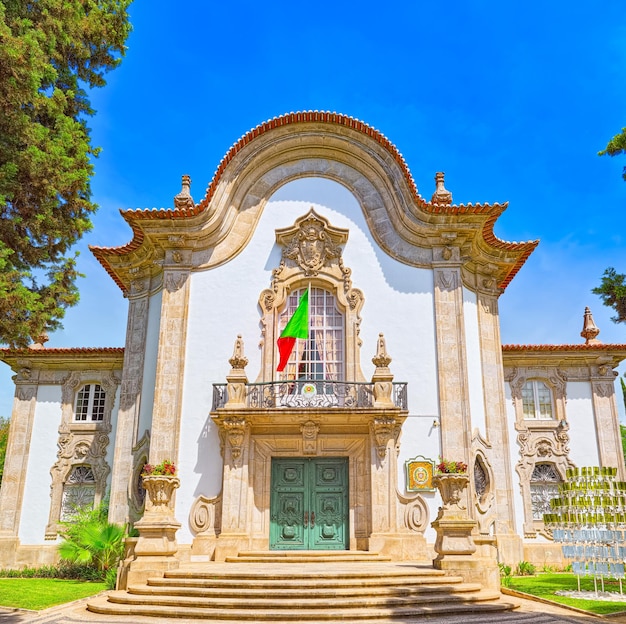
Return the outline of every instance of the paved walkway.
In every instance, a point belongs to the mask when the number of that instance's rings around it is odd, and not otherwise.
[[[626,624],[626,615],[601,617],[589,615],[583,615],[571,610],[548,604],[517,598],[505,597],[521,605],[518,609],[509,613],[451,615],[423,617],[415,620],[392,620],[396,624],[411,624],[415,623],[430,624],[590,624]],[[38,612],[6,609],[0,609],[0,624],[24,624],[28,623],[57,624],[172,624],[172,619],[168,618],[105,616],[88,612],[84,600]],[[203,620],[196,619],[176,619],[174,624],[197,624]],[[240,624],[231,620],[227,623],[211,621],[215,624]],[[346,620],[343,624],[356,624]],[[277,624],[265,622],[262,624]]]

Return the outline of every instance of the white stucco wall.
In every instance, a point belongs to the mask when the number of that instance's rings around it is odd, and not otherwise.
[[[337,184],[319,180],[321,186],[334,185],[333,193],[324,199],[325,205],[317,204],[313,192],[308,201],[269,201],[250,242],[232,262],[212,270],[191,275],[185,370],[183,384],[182,422],[179,455],[181,486],[177,493],[177,517],[184,522],[177,538],[183,543],[191,539],[186,520],[189,508],[197,495],[213,496],[220,492],[222,467],[217,432],[209,417],[212,401],[212,383],[225,383],[230,367],[228,362],[237,334],[242,334],[249,363],[246,369],[249,380],[254,381],[260,369],[260,315],[258,300],[261,291],[271,285],[271,271],[279,265],[281,250],[275,243],[275,229],[290,226],[312,207],[334,226],[348,229],[350,233],[343,252],[344,265],[352,270],[352,285],[364,292],[365,302],[361,314],[361,364],[365,378],[370,378],[374,369],[371,359],[375,354],[379,331],[384,333],[388,351],[393,360],[390,367],[397,381],[406,381],[409,385],[408,399],[410,415],[404,427],[399,461],[400,487],[404,490],[404,460],[419,454],[436,459],[439,453],[439,430],[432,427],[434,417],[438,416],[438,399],[432,270],[414,268],[394,261],[378,248],[369,231],[359,205],[351,194]]]
[[[38,388],[29,455],[20,523],[18,535],[22,544],[37,545],[51,543],[44,540],[45,530],[48,521],[50,509],[50,493],[51,479],[50,470],[56,460],[57,447],[54,441],[58,440],[58,431],[61,420],[62,390],[60,385],[45,385]]]
[[[477,427],[481,434],[486,437],[486,426],[483,382],[482,361],[480,347],[477,295],[463,287],[463,313],[469,396],[472,432]]]
[[[570,440],[569,445],[570,451],[569,458],[578,466],[599,466],[599,457],[595,424],[595,419],[592,401],[592,392],[590,382],[568,382],[566,389],[567,402],[566,407],[566,419],[569,424],[569,432]]]
[[[510,443],[510,460],[514,507],[515,511],[515,520],[517,531],[522,531],[524,523],[524,508],[520,485],[520,479],[515,467],[520,458],[519,452],[520,448],[517,439],[518,433],[515,428],[516,417],[509,383],[505,383],[505,398],[508,435]]]

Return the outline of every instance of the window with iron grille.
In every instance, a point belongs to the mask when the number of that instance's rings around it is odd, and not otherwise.
[[[531,500],[533,516],[533,520],[543,520],[544,513],[550,513],[551,509],[550,503],[551,499],[558,497],[558,487],[562,480],[553,464],[547,463],[539,463],[535,465],[531,478],[530,483]]]
[[[344,315],[338,308],[333,293],[320,288],[311,288],[309,294],[309,337],[305,339],[298,339],[284,372],[284,379],[300,379],[342,381],[344,377]],[[302,295],[306,289],[302,288],[290,293],[286,308],[280,316],[279,333],[283,329],[295,311]]]
[[[96,486],[95,479],[92,469],[88,466],[82,465],[73,468],[64,486],[61,507],[61,521],[71,520],[78,510],[84,508],[93,508],[95,497],[95,490]]]
[[[102,421],[104,416],[106,393],[99,384],[90,383],[84,385],[79,391],[77,395],[75,409],[75,421]]]

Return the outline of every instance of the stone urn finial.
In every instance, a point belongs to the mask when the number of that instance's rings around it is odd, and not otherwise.
[[[385,408],[394,406],[392,398],[393,382],[393,376],[390,371],[389,366],[392,360],[387,351],[384,335],[380,332],[377,342],[377,351],[372,360],[376,368],[372,377],[374,400],[374,407],[380,407]]]
[[[585,307],[583,327],[580,335],[585,339],[585,343],[588,345],[602,344],[602,342],[596,338],[600,332],[599,328],[596,325],[589,307]]]
[[[181,192],[174,197],[174,203],[176,208],[179,209],[186,208],[194,206],[194,202],[190,192],[191,180],[190,176],[186,174],[182,176],[182,187]]]
[[[232,367],[230,372],[227,376],[227,391],[228,399],[225,405],[226,408],[238,408],[245,407],[246,395],[246,385],[248,381],[244,368],[248,364],[248,360],[244,354],[244,346],[242,337],[239,333],[235,341],[233,354],[229,361]]]
[[[436,188],[431,200],[432,203],[436,204],[451,205],[452,203],[452,193],[445,188],[444,181],[444,172],[437,172],[435,176]]]

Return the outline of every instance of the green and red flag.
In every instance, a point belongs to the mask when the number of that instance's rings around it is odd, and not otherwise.
[[[309,290],[307,288],[301,297],[298,306],[279,337],[277,343],[279,354],[279,363],[277,369],[278,373],[283,371],[293,350],[297,338],[304,339],[308,338],[309,319],[308,306],[308,298]]]

